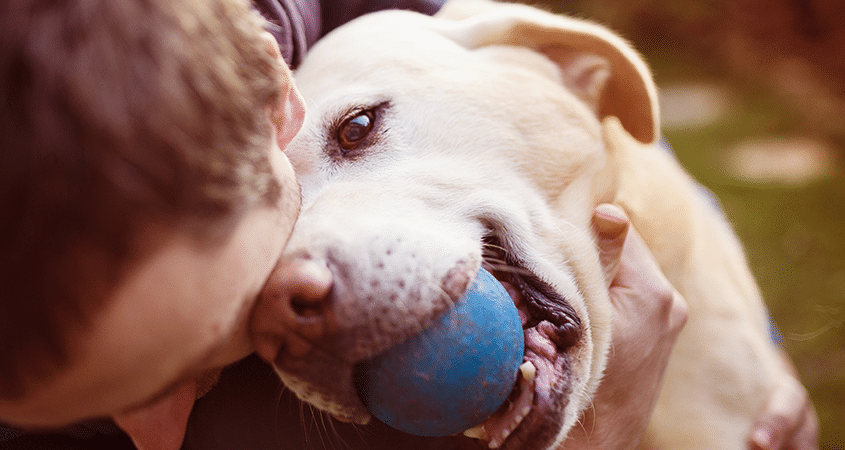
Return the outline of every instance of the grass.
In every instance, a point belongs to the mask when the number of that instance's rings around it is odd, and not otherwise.
[[[696,129],[667,129],[664,133],[681,161],[698,180],[715,193],[745,246],[749,261],[771,313],[783,336],[783,346],[794,362],[818,412],[821,425],[820,449],[845,449],[845,367],[845,228],[845,178],[842,174],[797,186],[772,183],[751,183],[736,179],[727,173],[724,162],[732,148],[745,140],[761,137],[801,135],[801,118],[769,92],[734,80],[722,78],[705,68],[695,72],[696,63],[658,53],[655,71],[660,84],[705,81],[725,85],[734,95],[730,112],[715,123]],[[845,148],[838,148],[840,155],[845,155]]]
[[[806,120],[760,83],[733,77],[723,68],[663,38],[659,29],[651,31],[640,29],[638,33],[644,40],[633,43],[646,57],[653,69],[659,86],[694,82],[717,83],[733,94],[729,113],[708,126],[692,129],[665,129],[664,135],[672,145],[679,159],[697,179],[717,196],[746,249],[750,265],[757,279],[772,316],[783,337],[783,347],[790,356],[810,394],[820,419],[820,449],[845,450],[845,178],[841,171],[833,177],[800,185],[748,183],[732,177],[724,164],[731,150],[742,142],[756,138],[785,137],[804,134]],[[584,17],[593,14],[602,22],[619,30],[632,21],[630,17],[614,17],[621,11],[611,3],[588,0],[539,0],[555,9]],[[841,166],[845,157],[845,140],[840,136],[821,136],[836,144]],[[709,11],[686,11],[681,19],[693,14],[714,14]]]
[[[842,449],[845,438],[841,431],[845,414],[845,373],[842,369],[845,353],[845,240],[845,184],[841,177],[815,182],[799,187],[770,184],[751,184],[738,181],[726,176],[720,165],[726,150],[738,142],[734,138],[750,137],[735,129],[743,120],[731,121],[727,118],[725,122],[697,131],[669,131],[665,133],[683,164],[721,200],[727,216],[745,245],[750,264],[784,340],[784,347],[793,360],[815,403],[822,425],[821,448]],[[754,132],[777,133],[779,128],[775,122],[772,129],[761,128],[764,117],[754,123]],[[741,107],[735,114],[754,115],[754,106]]]

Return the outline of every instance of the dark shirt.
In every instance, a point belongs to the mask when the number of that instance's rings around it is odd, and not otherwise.
[[[313,448],[345,448],[345,443],[362,439],[356,427],[335,422],[300,402],[284,389],[271,367],[252,356],[224,370],[218,385],[196,403],[190,417],[183,450],[303,450]],[[279,43],[282,54],[292,69],[298,65],[307,50],[316,40],[338,26],[363,14],[385,9],[407,9],[433,15],[446,0],[289,0],[253,0],[255,7],[268,21],[266,27]],[[34,434],[0,426],[0,450],[135,450],[131,440],[109,420],[87,422],[50,433]],[[377,443],[363,443],[367,449],[414,449],[402,442],[404,437],[389,430],[383,430]]]
[[[299,64],[307,49],[320,37],[337,27],[357,17],[368,13],[386,9],[401,9],[412,10],[431,15],[438,11],[444,0],[267,0],[253,0],[255,7],[270,23],[268,29],[279,43],[283,56],[290,66],[294,68]]]

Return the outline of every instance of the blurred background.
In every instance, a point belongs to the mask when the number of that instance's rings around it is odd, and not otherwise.
[[[650,63],[661,91],[663,132],[681,161],[696,178],[715,193],[745,245],[751,265],[783,339],[783,346],[792,358],[818,412],[821,424],[820,449],[845,450],[845,0],[685,0],[677,3],[657,0],[545,0],[529,2],[555,11],[598,21],[628,38]]]

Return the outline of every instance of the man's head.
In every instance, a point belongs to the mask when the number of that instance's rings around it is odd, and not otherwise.
[[[280,151],[301,123],[302,108],[293,92],[288,70],[280,66],[262,35],[259,17],[241,0],[70,0],[66,1],[18,0],[0,4],[0,187],[0,286],[0,421],[33,426],[52,426],[89,416],[114,414],[150,400],[204,369],[229,363],[249,351],[244,324],[248,311],[288,238],[298,207],[298,192],[288,161]],[[270,121],[280,126],[279,144]]]

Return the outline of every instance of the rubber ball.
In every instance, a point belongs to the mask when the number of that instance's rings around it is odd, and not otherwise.
[[[431,327],[391,348],[384,353],[358,366],[356,374],[357,390],[363,402],[374,416],[391,427],[417,436],[446,436],[462,432],[479,424],[493,414],[507,399],[517,380],[518,369],[524,356],[524,340],[521,322],[513,301],[502,285],[486,270],[480,269],[469,289],[454,307],[439,317]]]

